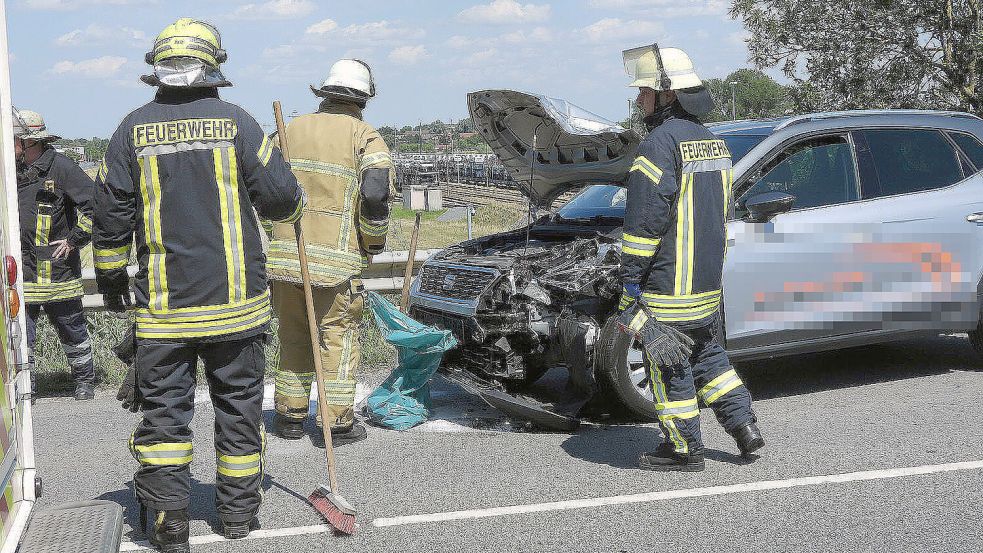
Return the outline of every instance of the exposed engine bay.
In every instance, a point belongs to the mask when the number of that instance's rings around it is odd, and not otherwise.
[[[525,230],[489,236],[448,248],[433,258],[422,268],[412,314],[417,320],[451,330],[463,346],[450,353],[444,365],[446,371],[464,370],[481,383],[505,391],[516,391],[537,380],[551,367],[566,366],[570,371],[570,384],[585,402],[594,391],[593,348],[601,326],[615,308],[621,292],[619,276],[620,242],[611,236],[586,228],[557,233],[557,227],[534,226],[527,245]],[[446,301],[459,302],[451,314]]]

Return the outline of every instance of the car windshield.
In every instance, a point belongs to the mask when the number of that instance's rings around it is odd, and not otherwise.
[[[719,135],[726,143],[731,154],[733,163],[736,163],[748,153],[752,149],[765,139],[767,135],[728,134],[723,134]]]
[[[625,211],[627,192],[625,188],[614,185],[594,185],[587,188],[573,198],[557,212],[559,219],[567,221],[582,221],[589,222],[605,218],[623,219]]]

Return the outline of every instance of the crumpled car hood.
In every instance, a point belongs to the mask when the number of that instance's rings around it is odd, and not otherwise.
[[[482,137],[506,166],[519,188],[537,207],[546,208],[560,195],[577,186],[594,183],[615,183],[623,181],[632,163],[641,138],[638,134],[563,100],[509,90],[486,90],[469,93],[468,98],[469,111]],[[536,153],[533,159],[533,141]]]

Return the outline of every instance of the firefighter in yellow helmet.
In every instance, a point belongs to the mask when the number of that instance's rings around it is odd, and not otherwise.
[[[342,445],[366,438],[365,427],[355,420],[353,409],[356,387],[356,370],[360,361],[359,329],[363,307],[363,290],[358,277],[369,256],[383,251],[389,225],[389,203],[394,191],[394,170],[388,147],[378,132],[362,120],[362,111],[376,92],[370,68],[361,60],[345,59],[335,62],[322,86],[311,90],[323,100],[316,112],[293,119],[286,129],[293,171],[310,199],[303,216],[310,272],[314,287],[314,303],[320,329],[321,356],[328,379],[325,390],[334,445]],[[268,261],[273,282],[273,302],[279,317],[280,365],[276,374],[274,432],[287,439],[299,439],[304,433],[302,424],[308,414],[314,366],[305,316],[305,299],[300,280],[297,250],[292,229],[287,225],[275,225]]]
[[[217,87],[230,86],[218,67],[226,58],[218,31],[208,23],[183,17],[162,31],[145,59],[155,70],[141,80],[158,88],[153,100],[126,116],[113,136],[97,178],[93,240],[97,283],[108,309],[122,311],[130,296],[126,270],[135,236],[138,270],[134,284],[137,351],[134,366],[119,394],[125,405],[141,407],[144,416],[130,439],[130,451],[139,463],[133,485],[141,507],[141,523],[146,529],[148,509],[157,512],[148,537],[162,552],[189,552],[190,464],[194,455],[191,430],[198,359],[202,360],[215,413],[216,505],[226,539],[243,538],[249,533],[262,499],[264,437],[262,415],[265,364],[264,337],[272,314],[261,237],[254,210],[267,219],[290,222],[300,218],[304,195],[289,167],[253,118],[239,106],[219,100]]]

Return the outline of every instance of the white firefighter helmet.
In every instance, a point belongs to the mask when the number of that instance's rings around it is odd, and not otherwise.
[[[29,110],[19,110],[13,107],[13,133],[15,138],[29,140],[48,141],[61,139],[60,137],[50,134],[46,129],[46,125],[43,118],[39,113]]]
[[[312,92],[322,98],[336,97],[344,99],[351,99],[363,102],[375,96],[376,92],[375,85],[371,70],[366,62],[356,59],[342,59],[333,64],[329,70],[329,74],[322,84],[320,88],[311,87]]]
[[[713,101],[698,75],[690,58],[683,50],[676,48],[661,48],[654,44],[623,51],[623,57],[625,68],[631,80],[629,87],[650,88],[657,91],[674,90],[680,103],[687,112],[699,116],[706,115],[713,107]]]

